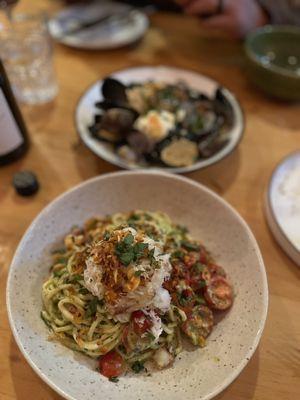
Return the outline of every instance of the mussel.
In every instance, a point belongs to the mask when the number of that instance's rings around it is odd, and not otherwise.
[[[127,88],[124,84],[117,80],[113,78],[108,77],[103,80],[101,91],[102,90],[103,99],[104,97],[105,101],[107,101],[114,104],[124,105],[128,104],[128,101],[126,92],[126,88]]]
[[[94,123],[89,129],[92,135],[97,138],[108,142],[115,143],[122,141],[130,130],[131,130],[137,115],[128,109],[118,108],[111,108],[105,111],[104,111],[99,120]]]
[[[218,87],[215,93],[215,97],[213,101],[214,107],[215,112],[220,115],[221,115],[225,118],[226,122],[229,126],[232,126],[234,121],[234,113],[233,108],[224,94],[223,89],[222,87]]]
[[[128,109],[118,108],[110,108],[103,113],[101,122],[102,128],[109,130],[116,133],[125,135],[132,127],[136,117],[135,113]]]

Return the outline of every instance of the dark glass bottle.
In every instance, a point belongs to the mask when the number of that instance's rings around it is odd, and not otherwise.
[[[14,161],[21,157],[26,151],[28,147],[28,136],[25,124],[9,83],[3,64],[0,59],[0,166]]]

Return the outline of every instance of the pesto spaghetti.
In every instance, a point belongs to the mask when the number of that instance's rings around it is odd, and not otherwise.
[[[120,213],[102,218],[94,218],[87,221],[83,228],[74,227],[64,240],[64,246],[54,252],[50,276],[42,286],[43,309],[40,315],[51,331],[50,337],[73,349],[99,360],[99,372],[113,380],[129,367],[135,372],[143,371],[145,363],[154,365],[158,368],[163,368],[171,364],[182,349],[182,336],[187,337],[196,346],[204,347],[206,338],[213,328],[215,310],[226,310],[231,306],[233,298],[231,286],[222,267],[216,264],[203,246],[191,238],[184,227],[174,224],[167,215],[159,212],[134,211],[129,213]]]

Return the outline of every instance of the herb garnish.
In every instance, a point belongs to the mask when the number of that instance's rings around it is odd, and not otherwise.
[[[68,261],[68,257],[60,257],[55,260],[55,264],[62,264],[66,265]]]
[[[184,252],[183,252],[179,250],[173,252],[171,257],[174,258],[182,259],[184,256]]]
[[[204,298],[200,296],[197,296],[195,300],[195,303],[198,305],[206,305],[206,302]]]
[[[116,383],[119,381],[119,378],[116,376],[112,377],[111,378],[110,376],[109,381]]]
[[[111,235],[109,235],[111,234],[107,231],[106,230],[103,236],[103,238],[105,241],[109,240]]]
[[[78,281],[83,280],[83,276],[79,274],[73,274],[75,275],[71,275],[69,279],[70,282],[74,281]]]
[[[130,232],[122,241],[116,244],[115,249],[115,253],[123,265],[128,266],[131,262],[139,260],[144,254],[144,251],[149,248],[147,243],[137,242],[139,243],[134,243],[134,237]]]
[[[144,367],[143,363],[140,362],[140,361],[136,361],[131,365],[131,369],[136,373],[140,373],[143,369],[144,371]]]
[[[147,332],[147,336],[150,340],[154,340],[155,338],[155,337],[152,332]]]
[[[203,272],[205,266],[199,262],[197,262],[193,265],[193,269],[196,270],[194,271],[198,273]]]
[[[79,289],[79,293],[84,295],[89,294],[88,288],[87,290],[85,287],[83,287]]]
[[[65,268],[60,268],[62,269],[55,270],[53,271],[53,275],[56,277],[60,277],[64,274],[65,270]]]
[[[198,286],[199,288],[203,288],[207,286],[205,281],[204,280],[200,280],[202,281],[199,281]]]
[[[194,243],[189,242],[189,241],[184,240],[181,242],[182,248],[183,246],[186,250],[195,251],[199,251],[200,249],[199,245]]]
[[[97,298],[93,298],[88,305],[88,308],[86,312],[86,316],[89,317],[93,316],[96,313],[97,309],[98,300]]]

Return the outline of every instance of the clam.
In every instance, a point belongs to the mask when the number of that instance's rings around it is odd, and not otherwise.
[[[174,140],[164,148],[161,152],[161,160],[167,165],[171,167],[185,167],[194,164],[199,154],[198,148],[197,144],[189,140],[182,138],[183,139]]]

